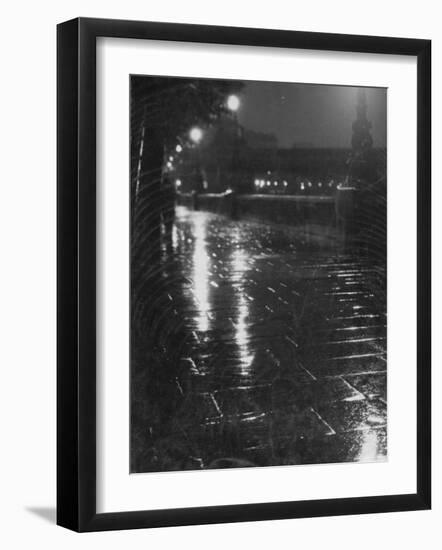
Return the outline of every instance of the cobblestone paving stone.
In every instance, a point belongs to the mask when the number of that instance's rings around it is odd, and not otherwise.
[[[387,451],[386,380],[386,322],[385,273],[372,262],[341,252],[324,229],[308,239],[291,228],[234,220],[206,212],[193,212],[179,207],[173,233],[172,247],[175,266],[182,275],[180,283],[172,287],[169,296],[189,335],[182,349],[182,374],[176,382],[186,401],[176,428],[198,448],[192,460],[201,467],[264,465],[385,460]]]

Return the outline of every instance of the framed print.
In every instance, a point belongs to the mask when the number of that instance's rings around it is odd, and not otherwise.
[[[79,18],[58,25],[58,524],[77,531],[90,531],[430,509],[430,135],[430,41],[424,40]]]

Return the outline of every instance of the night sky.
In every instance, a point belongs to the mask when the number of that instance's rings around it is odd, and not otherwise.
[[[247,129],[273,134],[278,140],[280,147],[302,146],[325,147],[350,147],[352,123],[355,119],[356,92],[358,88],[354,87],[287,83],[247,82],[241,93],[241,105],[238,115],[239,122]],[[385,147],[387,131],[386,124],[387,92],[386,88],[366,88],[367,104],[367,117],[372,124],[372,134],[375,146]]]

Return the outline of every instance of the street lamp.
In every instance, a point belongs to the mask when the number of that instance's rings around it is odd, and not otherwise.
[[[240,105],[240,101],[239,97],[233,94],[228,96],[227,101],[227,107],[230,111],[235,112],[239,109]]]
[[[240,128],[239,127],[237,112],[240,106],[240,98],[236,95],[232,94],[227,97],[226,104],[227,108],[232,114],[234,137],[233,135],[232,151],[231,174],[230,178],[232,187],[235,188],[237,187],[236,182],[233,180],[236,179],[236,173],[238,166],[238,141]]]
[[[200,153],[201,155],[200,147],[195,147],[194,172],[195,176],[193,186],[193,192],[200,193],[204,187],[202,182],[201,171],[201,162]],[[190,139],[196,146],[200,143],[203,137],[203,132],[201,128],[197,126],[195,126],[190,129],[189,134]]]
[[[190,129],[189,135],[190,139],[196,144],[198,144],[201,140],[203,136],[203,134],[202,130],[198,127],[194,127]]]

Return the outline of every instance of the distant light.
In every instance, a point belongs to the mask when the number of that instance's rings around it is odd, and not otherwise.
[[[180,179],[177,179],[175,182],[176,186],[179,187],[180,187],[182,183]]]
[[[308,183],[308,187],[312,187],[312,183],[310,180]]]
[[[190,138],[194,143],[198,144],[201,140],[203,136],[203,134],[202,130],[198,127],[194,127],[190,130],[189,134]]]
[[[267,171],[267,174],[270,175],[271,173],[271,171]]]
[[[303,182],[301,182],[300,186],[302,191],[303,190],[305,189],[305,186]]]
[[[260,187],[264,187],[265,185],[265,181],[263,180],[261,180],[260,185]]]
[[[230,95],[227,100],[227,105],[228,109],[234,112],[238,110],[240,106],[240,101],[237,95]]]
[[[178,153],[182,152],[182,146],[179,144],[178,144],[175,149]]]
[[[173,165],[172,164],[170,161],[168,162],[167,163],[167,168],[171,169]]]
[[[258,186],[259,184],[260,183],[258,179],[255,179],[254,182],[255,186]]]
[[[318,187],[321,188],[322,187],[322,183],[320,182],[318,182]]]
[[[272,184],[270,183],[272,182],[268,181],[266,182],[267,186],[270,186]]]
[[[278,186],[278,181],[274,181],[274,186]]]
[[[173,162],[174,158],[173,156],[169,156],[169,161],[172,162]]]
[[[284,180],[283,183],[284,187],[287,187],[288,185],[287,181]]]
[[[203,182],[203,188],[206,189],[208,188],[208,183],[205,179]]]

